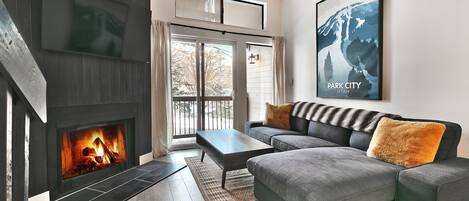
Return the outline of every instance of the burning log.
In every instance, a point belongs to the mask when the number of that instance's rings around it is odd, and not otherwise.
[[[118,158],[119,157],[115,155],[114,152],[113,152],[106,146],[102,140],[99,137],[95,139],[94,144],[97,146],[102,146],[103,150],[104,150],[104,154],[110,159],[111,163],[114,163]]]
[[[82,152],[83,156],[95,156],[96,154],[96,150],[94,148],[90,147],[85,147],[87,148],[84,148]]]
[[[96,162],[101,163],[103,162],[103,157],[101,156],[95,156],[95,158]]]
[[[113,152],[117,159],[118,157],[119,159],[119,153],[115,152]]]
[[[98,165],[92,157],[85,157],[82,161],[80,165],[78,166],[79,168],[77,169],[90,169],[97,166]]]

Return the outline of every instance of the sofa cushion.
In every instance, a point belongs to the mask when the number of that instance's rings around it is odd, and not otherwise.
[[[291,130],[295,131],[300,132],[306,135],[308,131],[308,120],[302,118],[290,117],[290,122]]]
[[[308,135],[310,136],[319,138],[344,146],[349,146],[350,135],[351,135],[352,130],[347,129],[339,127],[312,121],[311,120],[309,124]]]
[[[302,133],[290,130],[281,129],[266,127],[258,127],[250,129],[248,135],[254,138],[267,144],[271,145],[271,139],[273,136],[284,135],[303,135]]]
[[[268,187],[283,199],[291,201],[329,201],[336,200],[361,201],[365,200],[374,201],[387,201],[394,200],[398,173],[403,168],[381,161],[367,157],[364,151],[348,147],[338,147],[332,148],[316,148],[295,150],[264,155],[252,158],[247,163],[248,169],[255,177],[259,181]]]
[[[274,136],[272,139],[272,146],[276,149],[280,151],[287,151],[291,150],[308,148],[323,147],[336,147],[340,146],[340,145],[318,138],[309,136],[287,135],[282,135],[278,136]]]
[[[401,171],[399,175],[399,180],[397,192],[397,200],[427,201],[468,200],[469,196],[468,188],[469,184],[469,159],[459,158],[441,161],[440,161],[414,168]]]
[[[356,131],[353,131],[350,138],[350,147],[356,148],[365,151],[367,151],[373,135],[368,133]]]

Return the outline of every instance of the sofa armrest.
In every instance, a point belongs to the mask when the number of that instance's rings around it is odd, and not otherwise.
[[[245,134],[249,134],[249,130],[252,128],[259,127],[263,126],[263,122],[261,121],[247,121],[245,124]]]
[[[456,158],[454,159],[440,161],[414,168],[401,171],[399,175],[398,183],[397,196],[397,201],[441,201],[464,200],[469,198],[469,159],[461,158]]]

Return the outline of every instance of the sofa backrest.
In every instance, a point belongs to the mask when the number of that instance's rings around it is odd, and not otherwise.
[[[313,121],[309,121],[309,126],[307,132],[309,136],[320,138],[328,141],[333,142],[342,146],[348,146],[365,151],[368,149],[370,143],[373,136],[371,133],[367,133],[343,128],[322,123]],[[449,159],[457,157],[457,149],[462,133],[462,129],[460,125],[455,123],[444,121],[433,120],[423,119],[418,119],[400,118],[397,120],[406,121],[433,122],[445,124],[446,128],[441,141],[439,147],[437,154],[435,158],[436,161]],[[303,123],[308,120],[302,119],[305,121],[296,121]]]
[[[331,125],[313,121],[309,121],[308,135],[314,137],[315,137],[335,143],[342,146],[347,146],[351,147],[365,151],[367,150],[371,141],[372,134],[353,130]]]
[[[371,141],[374,129],[370,132],[366,132],[354,130],[351,129],[333,125],[308,119],[295,117],[291,116],[290,121],[292,129],[293,130],[329,141],[344,146],[348,146],[365,151],[367,150]],[[446,125],[446,129],[442,139],[435,159],[436,161],[449,159],[457,157],[457,149],[461,136],[462,130],[461,126],[455,123],[444,121],[421,119],[415,119],[403,118],[397,115],[390,117],[398,120],[409,121],[432,122],[442,123]]]
[[[369,133],[362,132],[356,131],[352,131],[350,139],[350,146],[364,151],[367,151],[371,141],[373,135]]]
[[[382,113],[377,111],[373,111],[361,109],[350,108],[346,108],[331,106],[310,102],[297,102],[293,104],[292,111],[290,115],[292,117],[301,118],[313,121],[340,127],[357,131],[372,133],[376,127],[379,121],[383,117],[394,118],[401,117],[393,114],[386,113]]]
[[[294,117],[290,116],[290,124],[291,130],[296,131],[302,133],[306,135],[308,131],[308,125],[309,121],[305,119],[301,118]]]
[[[352,132],[352,130],[335,126],[330,125],[313,121],[310,121],[309,125],[308,134],[310,136],[320,138],[337,144],[343,146],[350,146],[350,136]]]

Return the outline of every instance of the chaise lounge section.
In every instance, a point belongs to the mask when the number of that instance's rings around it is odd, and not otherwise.
[[[469,192],[465,189],[469,188],[469,159],[457,158],[457,148],[461,135],[461,127],[457,124],[449,122],[430,120],[407,119],[396,115],[380,113],[362,110],[358,110],[359,114],[366,114],[371,118],[371,113],[406,121],[429,121],[443,123],[446,127],[434,163],[408,169],[366,156],[374,129],[379,118],[372,121],[355,121],[348,125],[369,124],[360,126],[368,128],[367,132],[356,126],[337,126],[337,124],[344,125],[333,119],[340,119],[328,112],[317,116],[329,115],[329,118],[299,118],[295,111],[308,104],[299,102],[294,104],[290,120],[292,129],[286,130],[264,127],[261,122],[246,122],[246,134],[263,142],[272,145],[278,153],[263,155],[250,159],[247,163],[248,170],[255,176],[255,194],[257,199],[261,201],[332,201],[336,200],[379,201],[403,200],[407,201],[448,200],[462,200],[469,199]],[[324,105],[330,110],[342,111],[343,109]],[[348,111],[354,110],[357,114],[356,109],[344,109]],[[348,119],[341,117],[344,121]]]

